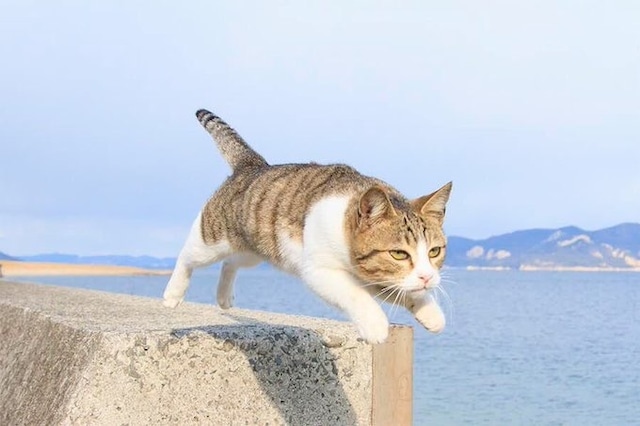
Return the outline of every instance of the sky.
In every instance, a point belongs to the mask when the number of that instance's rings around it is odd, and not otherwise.
[[[115,1],[109,2],[4,0],[0,40],[0,251],[17,256],[41,253],[177,255],[193,220],[204,202],[230,172],[193,112],[205,107],[222,117],[271,163],[301,162],[348,163],[363,173],[383,179],[411,198],[429,193],[451,180],[454,184],[444,228],[449,235],[483,238],[522,229],[573,225],[592,230],[640,220],[640,24],[640,4],[636,1],[382,1],[239,1]]]

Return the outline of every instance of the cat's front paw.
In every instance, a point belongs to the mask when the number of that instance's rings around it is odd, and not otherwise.
[[[385,315],[372,315],[355,323],[362,339],[371,344],[383,343],[387,339],[389,332],[389,323]]]
[[[427,329],[430,333],[438,334],[444,330],[446,323],[444,314],[439,306],[434,302],[422,306],[419,310],[417,310],[414,315],[417,321]]]

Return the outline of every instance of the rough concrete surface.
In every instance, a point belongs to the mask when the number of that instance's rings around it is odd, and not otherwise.
[[[0,281],[0,425],[144,425],[148,424],[309,425],[371,424],[371,397],[372,347],[358,340],[353,326],[343,322],[233,309],[224,312],[213,306],[187,303],[173,310],[165,308],[155,299],[41,285]]]

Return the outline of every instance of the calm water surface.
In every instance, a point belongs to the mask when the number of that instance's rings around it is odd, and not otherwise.
[[[414,381],[414,424],[420,425],[640,425],[640,274],[630,273],[512,272],[447,270],[449,300],[442,298],[449,321],[446,331],[438,336],[430,335],[417,325],[415,334]],[[341,319],[345,319],[313,295],[297,280],[269,268],[260,268],[240,271],[236,288],[236,306],[246,308]],[[161,297],[167,277],[42,277],[29,280],[60,285],[155,297]],[[187,300],[214,304],[213,288],[218,276],[216,269],[195,273]],[[391,317],[394,322],[416,325],[409,315],[394,309]]]

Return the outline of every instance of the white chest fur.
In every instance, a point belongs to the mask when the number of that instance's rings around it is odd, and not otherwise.
[[[351,197],[345,196],[332,196],[324,198],[311,207],[306,219],[303,236],[304,242],[302,264],[303,270],[310,267],[317,267],[337,269],[350,269],[349,250],[344,228],[345,214]]]

